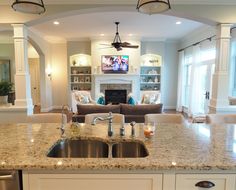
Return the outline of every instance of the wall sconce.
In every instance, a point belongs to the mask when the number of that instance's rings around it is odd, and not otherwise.
[[[50,65],[48,65],[46,71],[46,73],[50,80],[52,80],[52,70]]]

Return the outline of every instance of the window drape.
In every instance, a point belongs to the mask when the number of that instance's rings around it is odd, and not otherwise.
[[[193,46],[193,58],[191,74],[190,83],[189,103],[188,110],[188,116],[191,117],[198,112],[199,108],[200,97],[196,94],[198,94],[197,92],[199,88],[199,84],[197,80],[198,80],[198,75],[196,71],[198,65],[200,61],[200,45],[195,45],[197,46]]]
[[[180,51],[182,52],[179,52],[179,57],[178,74],[178,81],[177,96],[177,100],[176,111],[182,112],[183,110],[183,92],[184,94],[183,89],[183,72],[185,59],[185,55],[184,51]]]

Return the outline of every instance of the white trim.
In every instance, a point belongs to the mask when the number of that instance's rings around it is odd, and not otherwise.
[[[55,106],[51,106],[47,108],[41,108],[41,112],[48,112],[54,109],[52,108]]]
[[[171,109],[176,110],[176,106],[164,106],[164,110],[166,110]]]

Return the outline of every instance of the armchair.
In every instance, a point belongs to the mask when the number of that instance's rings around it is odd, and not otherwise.
[[[74,92],[73,90],[71,94],[72,96],[72,109],[73,113],[77,113],[77,104],[83,104],[92,105],[97,103],[91,98],[91,95],[89,91],[80,91],[74,90]]]

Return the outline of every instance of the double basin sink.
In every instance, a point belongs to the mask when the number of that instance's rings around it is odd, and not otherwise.
[[[60,140],[54,145],[51,148],[47,155],[48,157],[61,158],[137,158],[149,156],[146,148],[144,144],[138,141],[127,141],[107,143],[100,140],[90,139],[63,139],[65,140]]]

